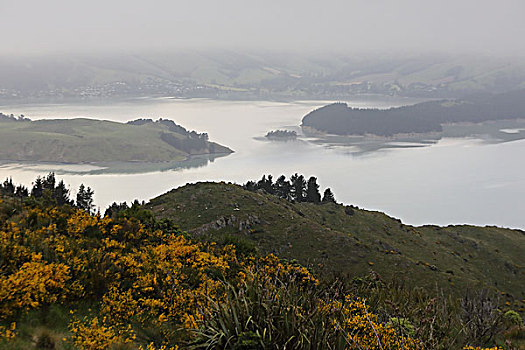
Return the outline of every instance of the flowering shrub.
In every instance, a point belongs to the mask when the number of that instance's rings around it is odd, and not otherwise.
[[[258,257],[237,254],[235,247],[191,242],[178,230],[160,230],[154,225],[131,216],[122,216],[115,219],[92,214],[70,206],[50,207],[33,204],[19,209],[21,214],[5,221],[0,228],[0,342],[16,339],[16,322],[29,311],[62,304],[75,305],[88,301],[95,306],[90,316],[72,314],[66,342],[87,350],[122,348],[153,350],[174,350],[180,347],[228,349],[258,349],[286,347],[292,349],[422,349],[422,344],[409,329],[412,324],[405,318],[387,318],[384,322],[367,308],[366,300],[322,285],[305,267],[284,261],[273,255]],[[481,348],[465,347],[464,350],[477,350]]]
[[[343,332],[350,349],[368,349],[372,350],[379,349],[419,349],[419,341],[408,336],[397,332],[395,326],[390,324],[385,324],[378,322],[378,317],[368,311],[365,300],[350,296],[346,296],[343,301],[333,301],[324,306],[324,310],[334,315],[333,326]]]
[[[74,342],[80,349],[91,350],[107,349],[117,344],[133,343],[134,335],[130,327],[124,331],[119,330],[113,326],[103,326],[105,322],[99,323],[98,318],[94,317],[91,321],[87,320],[82,321],[75,321],[71,323],[70,327],[73,334],[73,338]]]
[[[41,261],[43,255],[33,253],[32,257],[32,261],[24,263],[19,270],[7,276],[0,276],[0,317],[5,317],[10,316],[19,311],[26,311],[40,306],[46,304],[51,304],[64,299],[68,296],[68,289],[66,284],[70,278],[69,273],[69,268],[63,264],[48,263]]]
[[[6,327],[2,326],[0,326],[0,341],[3,340],[9,340],[14,338],[16,334],[16,322],[12,322],[10,326]]]
[[[202,312],[209,303],[220,298],[223,281],[237,276],[247,263],[239,262],[233,246],[219,247],[212,244],[196,244],[189,241],[179,232],[168,233],[148,228],[138,220],[131,218],[121,218],[117,221],[95,215],[67,206],[52,208],[34,206],[25,210],[25,215],[16,221],[6,222],[0,234],[0,321],[7,322],[17,319],[22,313],[48,305],[89,299],[101,301],[97,317],[72,321],[70,327],[74,343],[82,349],[101,349],[114,344],[137,342],[148,348],[171,348],[177,343],[191,337],[186,330],[196,327],[202,319]],[[0,330],[2,339],[14,338],[14,328],[3,326]]]

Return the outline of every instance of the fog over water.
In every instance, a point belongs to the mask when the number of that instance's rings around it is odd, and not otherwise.
[[[289,176],[296,172],[309,176],[317,176],[322,189],[332,187],[338,201],[369,209],[384,211],[410,224],[473,224],[525,228],[525,176],[525,165],[523,161],[524,140],[490,144],[476,138],[445,138],[430,147],[390,149],[356,154],[351,147],[317,144],[304,139],[294,142],[271,142],[259,140],[267,131],[282,128],[301,131],[298,126],[305,113],[326,103],[322,101],[293,102],[289,103],[269,102],[155,99],[145,99],[131,102],[83,105],[66,104],[62,105],[2,106],[3,111],[17,114],[23,113],[32,119],[86,117],[123,121],[139,118],[166,118],[174,120],[187,128],[209,133],[211,140],[228,146],[235,150],[234,154],[217,159],[203,167],[133,174],[100,174],[94,175],[62,172],[60,168],[78,171],[88,171],[90,166],[58,166],[41,165],[32,167],[9,164],[0,166],[0,179],[11,175],[15,181],[30,185],[36,176],[45,174],[48,170],[58,170],[58,177],[64,179],[74,191],[81,182],[94,188],[96,204],[103,210],[113,201],[146,200],[189,182],[212,180],[242,183],[248,180],[258,179],[264,174]],[[348,103],[353,106],[383,108],[417,102],[412,99],[390,99],[384,100],[355,100]]]

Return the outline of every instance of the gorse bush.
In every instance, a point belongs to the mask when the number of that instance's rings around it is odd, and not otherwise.
[[[262,260],[248,256],[242,259],[238,258],[234,247],[191,243],[180,231],[170,232],[149,229],[136,218],[123,216],[117,220],[90,214],[86,211],[69,206],[56,207],[20,206],[17,210],[23,213],[14,220],[7,220],[0,231],[0,250],[2,258],[0,280],[0,306],[4,337],[12,337],[11,323],[28,311],[62,303],[74,304],[88,300],[100,301],[95,315],[76,318],[74,311],[70,325],[71,339],[79,348],[100,349],[117,344],[131,343],[160,346],[173,346],[189,342],[193,336],[190,330],[200,327],[205,312],[212,302],[219,302],[225,294],[225,281],[240,282],[253,265],[263,265],[266,274],[296,274],[307,281],[314,280],[306,269],[280,263],[276,257],[267,257]]]
[[[304,267],[272,255],[255,257],[253,250],[247,248],[240,254],[227,240],[222,244],[193,242],[170,222],[158,222],[138,204],[115,206],[111,216],[93,215],[90,211],[67,204],[56,206],[56,202],[30,198],[23,201],[10,197],[3,197],[0,202],[0,348],[110,349],[336,349],[429,349],[460,348],[466,344],[483,345],[465,337],[448,342],[455,327],[439,304],[400,288],[397,293],[384,294],[385,284],[378,279],[369,278],[353,285],[345,281],[330,283],[320,281]],[[50,310],[68,319],[66,329],[54,329],[48,333],[39,329],[31,333],[27,314],[41,311],[44,315]],[[394,305],[404,298],[425,301],[425,307],[410,307],[416,311],[411,313],[391,310],[387,303]],[[464,301],[464,310],[495,309],[494,305],[480,304],[471,298]],[[485,330],[483,320],[477,323],[471,321],[456,334],[463,334],[471,327],[481,332]],[[516,328],[520,318],[510,312],[505,319]],[[426,314],[434,321],[422,322],[421,314]],[[489,344],[495,336],[491,333],[483,342]],[[48,325],[50,321],[43,321],[41,327]]]

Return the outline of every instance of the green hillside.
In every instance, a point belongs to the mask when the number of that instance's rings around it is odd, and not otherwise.
[[[325,190],[322,204],[305,203],[295,204],[253,189],[273,182],[271,176],[242,186],[222,183],[201,183],[185,186],[152,200],[149,211],[140,202],[112,204],[102,216],[93,210],[92,191],[81,185],[75,201],[64,183],[51,174],[36,179],[31,190],[8,179],[0,184],[0,349],[13,350],[48,349],[73,350],[259,349],[410,350],[511,350],[524,349],[523,301],[514,299],[523,291],[523,266],[518,266],[524,233],[517,230],[470,227],[410,227],[383,214],[335,204]],[[314,181],[310,177],[305,200],[311,200]],[[292,176],[295,190],[304,177]],[[191,231],[183,232],[178,225]]]
[[[221,183],[198,183],[173,190],[152,200],[148,205],[158,218],[170,218],[196,238],[226,243],[234,242],[243,249],[255,249],[262,253],[275,253],[283,258],[296,259],[301,263],[312,267],[322,275],[347,274],[353,277],[366,274],[372,269],[384,277],[407,281],[411,285],[430,288],[438,286],[460,292],[466,289],[482,286],[499,290],[513,300],[525,298],[525,268],[522,257],[522,249],[525,245],[525,235],[524,231],[490,227],[460,226],[439,227],[435,226],[412,227],[382,213],[331,203],[317,205],[310,203],[293,203],[262,192],[250,192],[237,185]]]
[[[0,160],[78,163],[131,162],[157,162],[182,161],[190,155],[224,153],[231,153],[231,149],[207,140],[207,134],[198,134],[194,132],[190,132],[170,121],[162,120],[156,122],[146,120],[126,124],[108,121],[85,119],[50,120],[26,121],[14,120],[7,118],[0,118]]]

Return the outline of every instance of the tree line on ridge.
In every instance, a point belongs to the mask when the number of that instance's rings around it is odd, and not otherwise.
[[[52,172],[43,177],[38,176],[32,184],[30,191],[26,186],[13,184],[12,178],[8,178],[2,183],[0,183],[0,194],[7,196],[18,198],[22,200],[25,198],[41,199],[49,203],[55,204],[59,206],[67,204],[75,206],[91,214],[94,210],[94,192],[91,188],[81,184],[74,199],[70,198],[71,193],[70,189],[66,186],[63,180],[59,180],[58,184],[54,173]]]
[[[322,197],[319,191],[319,187],[316,177],[312,176],[307,180],[303,175],[301,175],[294,173],[288,181],[285,176],[281,175],[274,183],[272,175],[265,175],[258,181],[249,181],[244,184],[243,188],[250,191],[254,191],[261,190],[269,194],[276,195],[289,201],[300,202],[308,202],[318,204],[331,202],[336,203],[334,195],[330,188],[326,188]]]

